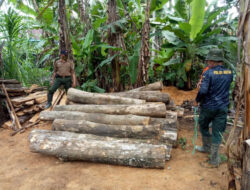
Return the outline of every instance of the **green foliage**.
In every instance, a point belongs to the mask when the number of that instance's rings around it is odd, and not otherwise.
[[[182,138],[178,139],[178,144],[180,144],[183,151],[184,150],[186,149],[187,142],[186,137],[180,137]]]
[[[203,22],[204,22],[205,10],[206,0],[193,0],[191,4],[192,10],[192,14],[189,24],[190,22],[191,27],[190,38],[193,40],[202,28]]]

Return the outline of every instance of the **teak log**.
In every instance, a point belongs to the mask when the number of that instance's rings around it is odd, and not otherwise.
[[[150,125],[160,124],[162,125],[162,129],[165,130],[169,130],[169,129],[173,130],[177,130],[177,119],[173,118],[175,119],[170,118],[172,119],[166,118],[151,118],[150,123]]]
[[[58,157],[63,160],[76,160],[98,162],[106,163],[111,164],[131,166],[135,167],[152,168],[164,168],[165,163],[166,151],[166,147],[162,145],[142,144],[133,144],[118,142],[113,138],[103,137],[86,134],[79,134],[62,131],[53,131],[39,130],[35,129],[30,133],[29,137],[30,145],[30,149],[32,152],[41,153],[46,155],[50,155]]]
[[[95,113],[73,112],[74,111],[72,111],[44,111],[40,113],[40,119],[43,120],[53,120],[58,119],[77,120],[85,120],[94,122],[99,123],[115,125],[148,125],[150,121],[150,117],[139,116],[133,115],[114,115]]]
[[[163,88],[163,84],[162,81],[160,81],[150,84],[148,84],[148,85],[137,88],[134,89],[129,91],[129,92],[136,91],[156,91],[160,90],[160,92]]]
[[[79,90],[72,88],[71,87],[68,91],[67,96],[69,101],[86,104],[99,104],[97,105],[106,104],[143,104],[147,101],[143,100],[135,99],[120,97],[110,95],[94,93],[91,93]]]
[[[124,97],[139,99],[146,100],[148,102],[160,102],[169,103],[170,98],[169,95],[170,94],[159,92],[161,91],[127,91],[127,92],[109,93],[110,94],[115,96]]]
[[[143,139],[156,138],[159,134],[161,129],[161,125],[160,124],[156,125],[111,125],[96,123],[88,121],[82,120],[69,120],[56,119],[53,123],[52,128],[53,130],[60,131],[66,131],[80,133],[86,134],[90,134],[102,136],[116,137],[123,138],[136,138]]]
[[[123,115],[130,114],[143,116],[160,117],[165,117],[166,115],[166,108],[165,104],[161,103],[157,104],[153,103],[151,104],[131,105],[71,105],[59,106],[55,106],[54,110],[57,111],[76,111],[88,113],[102,113],[106,114]]]

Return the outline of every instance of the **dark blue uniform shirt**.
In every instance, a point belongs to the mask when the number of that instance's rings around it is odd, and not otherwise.
[[[203,75],[203,77],[200,89],[196,98],[196,102],[200,102],[201,107],[204,108],[212,110],[224,108],[229,105],[229,93],[230,85],[233,79],[233,75],[231,71],[232,70],[227,69],[222,66],[217,66],[215,67],[210,69],[206,71]]]

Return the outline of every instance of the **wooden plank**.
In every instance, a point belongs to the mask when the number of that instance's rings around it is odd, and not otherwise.
[[[45,96],[46,92],[47,93],[46,91],[41,91],[43,92],[39,92],[33,93],[25,97],[20,97],[11,99],[11,102],[16,105],[19,105],[29,101],[37,99],[37,98]]]
[[[18,130],[19,129],[22,127],[17,116],[13,106],[7,92],[4,84],[2,84],[2,87],[4,91],[5,95],[7,99],[7,101],[10,107],[12,113],[13,113],[15,119],[15,123]]]
[[[59,104],[60,105],[66,105],[67,100],[67,96],[66,93],[65,93],[62,98]]]
[[[9,84],[20,84],[20,82],[14,79],[8,79],[10,80],[6,79],[0,79],[0,83]]]
[[[246,100],[245,107],[246,111],[245,116],[245,132],[246,136],[245,134],[245,139],[250,138],[250,66],[248,65],[246,65],[245,70],[245,102]]]

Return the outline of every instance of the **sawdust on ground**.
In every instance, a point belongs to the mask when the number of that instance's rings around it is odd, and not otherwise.
[[[144,169],[84,162],[62,162],[53,157],[30,152],[28,140],[28,135],[31,129],[27,130],[25,133],[19,134],[13,137],[9,137],[10,131],[5,129],[1,129],[0,134],[0,190],[78,190],[211,190],[227,190],[226,164],[221,165],[218,169],[207,169],[200,166],[200,163],[208,158],[205,154],[198,153],[192,154],[193,121],[184,122],[180,121],[179,129],[179,137],[186,137],[188,145],[184,151],[180,146],[172,151],[172,159],[165,164],[165,170],[153,169]],[[50,125],[47,124],[36,127],[43,129],[50,129]]]
[[[164,86],[162,92],[167,92],[176,105],[182,105],[182,103],[186,100],[192,101],[195,100],[196,96],[198,92],[198,89],[195,89],[190,91],[186,91],[180,90],[177,88],[173,86]]]

